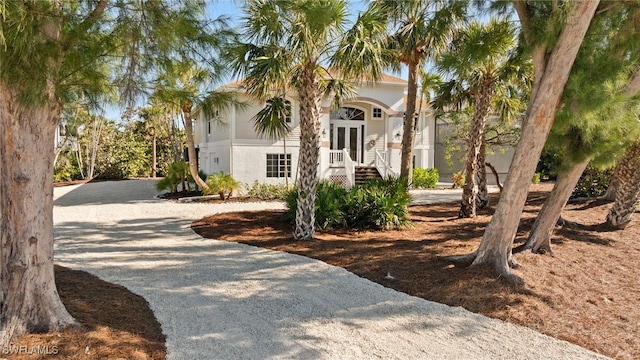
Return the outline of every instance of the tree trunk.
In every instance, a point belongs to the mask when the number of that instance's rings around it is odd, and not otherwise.
[[[408,68],[408,78],[407,101],[405,111],[403,126],[403,134],[401,156],[400,177],[407,179],[408,184],[412,184],[413,156],[413,147],[415,135],[415,119],[418,73],[420,64],[411,62],[407,64]]]
[[[539,72],[535,77],[531,98],[523,126],[521,137],[515,152],[499,203],[477,250],[470,254],[451,258],[453,262],[462,265],[491,264],[500,276],[520,284],[522,279],[512,274],[508,266],[515,266],[511,256],[512,246],[531,182],[541,153],[554,120],[563,91],[580,46],[599,2],[586,1],[576,1],[572,10],[569,14],[565,25],[545,62],[539,62],[540,57],[534,57],[534,72]]]
[[[152,178],[156,178],[157,174],[157,151],[156,146],[157,148],[157,142],[155,129],[153,130],[152,139],[152,167],[151,176]]]
[[[534,253],[544,254],[545,253],[552,253],[550,242],[552,232],[560,217],[562,211],[586,167],[591,159],[587,158],[581,162],[573,164],[569,170],[560,174],[557,179],[553,189],[548,196],[532,227],[529,237],[523,248],[530,249]]]
[[[607,216],[606,223],[609,226],[618,229],[624,229],[630,221],[636,209],[636,205],[640,198],[640,140],[638,140],[627,149],[624,156],[619,162],[618,185],[614,203]]]
[[[321,109],[320,85],[315,66],[307,65],[302,71],[300,78],[300,87],[299,91],[300,101],[300,147],[299,160],[300,174],[298,184],[298,193],[295,224],[293,235],[296,240],[313,240],[315,229],[315,210],[316,189],[318,172],[319,144],[320,139],[319,132],[320,125],[319,120]]]
[[[103,120],[96,115],[94,118],[90,144],[91,158],[89,164],[89,168],[87,172],[87,178],[93,179],[99,142],[103,121]]]
[[[61,329],[76,322],[59,299],[54,279],[53,254],[53,169],[54,132],[59,119],[60,109],[55,105],[27,107],[20,104],[5,84],[0,83],[0,187],[0,347],[9,345],[11,340],[29,332],[43,332]]]
[[[181,105],[184,119],[185,131],[187,139],[187,146],[189,158],[188,162],[190,173],[193,178],[195,183],[202,191],[206,193],[209,189],[208,185],[199,177],[196,161],[196,153],[193,134],[193,127],[191,113],[192,103],[185,103]]]
[[[503,188],[502,184],[501,184],[499,179],[499,175],[497,171],[493,165],[491,163],[485,162],[485,165],[490,168],[491,171],[494,176],[497,185],[501,194]]]
[[[179,144],[178,133],[176,127],[176,118],[175,113],[172,108],[170,113],[166,114],[166,116],[170,117],[171,123],[171,142],[172,148],[173,162],[177,162],[181,161],[182,154],[179,148],[180,148]]]
[[[76,157],[81,177],[82,178],[84,179],[85,177],[83,167],[81,164],[83,164],[83,160],[81,154],[81,150],[76,141]],[[55,164],[54,162],[54,166],[55,168]]]
[[[486,162],[486,143],[484,133],[483,134],[480,150],[478,156],[477,163],[477,174],[478,192],[476,201],[476,205],[477,209],[484,209],[489,207],[488,187],[487,183]]]
[[[459,214],[459,218],[468,218],[475,217],[476,213],[476,204],[478,191],[477,176],[480,151],[484,142],[484,131],[486,119],[493,95],[493,87],[490,81],[484,81],[479,87],[474,104],[474,110],[472,122],[467,142],[468,148],[467,147],[465,166],[466,171],[461,203]],[[485,174],[485,186],[486,184],[486,172]]]
[[[602,200],[611,201],[611,202],[615,201],[616,194],[618,185],[618,179],[621,166],[622,166],[622,162],[618,161],[614,170],[614,172],[610,180],[606,193],[601,198]]]

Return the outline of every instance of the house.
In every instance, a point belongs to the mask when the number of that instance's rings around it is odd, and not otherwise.
[[[320,152],[318,168],[319,177],[349,186],[356,182],[356,172],[373,169],[383,177],[399,174],[407,81],[385,74],[378,83],[363,83],[359,88],[356,96],[343,102],[341,109],[331,110],[329,99],[322,104],[322,113],[320,121]],[[239,182],[248,183],[258,182],[277,184],[284,183],[285,176],[291,184],[296,180],[299,148],[299,102],[296,94],[292,93],[284,99],[291,103],[291,117],[286,119],[292,130],[284,139],[263,139],[256,133],[252,119],[264,105],[256,102],[247,95],[240,82],[234,82],[223,86],[223,90],[235,92],[248,106],[233,108],[227,112],[218,114],[216,119],[205,118],[201,115],[196,116],[194,128],[196,146],[199,150],[199,167],[207,174],[222,172],[229,173]],[[433,111],[428,105],[419,106],[414,151],[414,167],[431,168],[436,164],[437,124]]]

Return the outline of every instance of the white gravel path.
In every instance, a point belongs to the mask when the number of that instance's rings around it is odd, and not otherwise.
[[[121,284],[148,300],[167,336],[168,359],[592,359],[605,358],[577,346],[540,334],[535,331],[394,291],[338,268],[313,259],[239,244],[201,238],[189,228],[190,222],[210,214],[238,210],[258,210],[283,206],[278,203],[185,204],[152,199],[156,193],[153,181],[133,180],[116,182],[103,182],[59,188],[54,190],[55,254],[57,263],[92,273],[107,281]]]

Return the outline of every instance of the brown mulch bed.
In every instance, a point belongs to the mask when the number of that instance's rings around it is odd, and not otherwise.
[[[317,233],[314,241],[298,242],[292,240],[290,225],[284,221],[280,211],[248,212],[220,214],[194,222],[191,227],[202,236],[299,254],[324,261],[391,288],[416,296],[454,306],[461,306],[471,311],[525,326],[618,359],[640,359],[640,265],[640,221],[638,217],[623,231],[609,231],[600,225],[611,205],[594,200],[568,204],[562,217],[576,223],[572,228],[557,229],[553,237],[554,256],[532,254],[525,251],[514,255],[522,266],[514,272],[525,280],[525,286],[510,285],[499,279],[487,267],[455,268],[444,257],[471,252],[476,249],[491,215],[491,211],[482,212],[474,219],[457,219],[458,203],[450,203],[409,207],[414,227],[406,230],[385,232],[333,230]],[[516,238],[516,246],[524,241],[537,213],[550,189],[550,184],[533,185]],[[384,279],[389,272],[394,280]],[[498,200],[494,195],[492,204]]]
[[[51,359],[109,359],[160,360],[166,358],[165,338],[160,325],[145,299],[132,293],[122,286],[106,282],[86,272],[55,266],[55,272],[57,289],[62,300],[70,314],[76,318],[80,325],[61,332],[53,332],[45,334],[31,334],[16,340],[9,348],[0,350],[0,358],[16,360]]]

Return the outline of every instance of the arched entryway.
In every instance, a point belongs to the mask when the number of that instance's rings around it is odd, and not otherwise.
[[[354,107],[343,107],[339,109],[331,111],[330,118],[330,150],[338,150],[347,149],[351,158],[351,160],[359,164],[364,162],[364,144],[365,122],[365,111]]]

